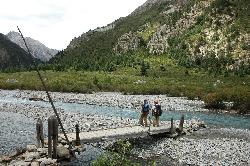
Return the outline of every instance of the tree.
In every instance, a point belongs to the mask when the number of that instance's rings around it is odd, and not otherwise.
[[[147,71],[150,67],[149,63],[147,63],[144,61],[142,61],[141,66],[141,75],[143,76],[147,76],[148,72],[147,74]]]

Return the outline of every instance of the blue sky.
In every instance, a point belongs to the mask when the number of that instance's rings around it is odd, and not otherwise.
[[[46,46],[60,50],[66,48],[70,41],[75,37],[77,37],[90,29],[94,29],[105,25],[112,22],[120,17],[126,16],[139,6],[143,4],[146,0],[6,0],[1,3],[0,18],[1,24],[0,29],[0,33],[6,34],[10,31],[17,31],[16,25],[21,29],[25,37],[31,37],[45,44]]]

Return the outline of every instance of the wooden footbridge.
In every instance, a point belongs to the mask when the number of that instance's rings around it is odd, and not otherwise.
[[[141,138],[149,136],[157,137],[162,136],[169,137],[173,137],[177,136],[181,134],[183,130],[184,116],[182,116],[179,125],[177,129],[174,123],[173,119],[171,119],[171,125],[162,124],[161,126],[157,127],[150,126],[146,127],[138,125],[122,127],[118,128],[112,128],[92,131],[92,130],[88,131],[80,132],[78,123],[76,126],[76,132],[70,133],[58,134],[58,122],[55,116],[53,116],[48,119],[48,157],[58,158],[56,157],[63,154],[57,155],[58,143],[59,141],[63,145],[68,144],[67,150],[70,155],[74,157],[74,151],[79,153],[83,150],[81,144],[98,142],[105,141],[128,138]],[[42,143],[42,147],[44,147],[43,129],[43,125],[42,121],[38,119],[36,126],[37,132],[37,137],[38,147],[40,147],[40,142]],[[177,133],[174,131],[178,131]]]
[[[163,135],[171,137],[173,136],[175,129],[175,127],[173,123],[173,118],[171,121],[171,126],[167,125],[162,125],[158,127],[148,126],[150,127],[137,126],[139,125],[118,128],[106,129],[102,130],[90,131],[71,133],[67,133],[67,136],[69,140],[69,142],[73,143],[78,140],[82,143],[86,143],[97,142],[108,140],[123,138],[134,138],[150,136],[154,136]],[[182,131],[183,127],[184,119],[180,122],[178,129]],[[59,134],[59,140],[64,140],[64,136],[63,134]]]
[[[90,143],[106,141],[111,141],[119,139],[133,138],[144,138],[149,136],[154,137],[169,137],[171,138],[179,136],[183,134],[184,115],[182,115],[178,126],[174,125],[173,117],[170,124],[162,124],[158,127],[154,127],[151,125],[146,127],[139,125],[128,126],[115,128],[110,128],[98,130],[92,130],[80,132],[78,123],[75,126],[76,132],[70,133],[58,133],[58,122],[56,116],[51,116],[48,120],[48,141],[46,141],[48,145],[48,156],[55,158],[57,157],[57,153],[58,143],[60,143],[60,147],[63,145],[68,145],[64,152],[68,151],[68,155],[69,154],[74,157],[74,153],[77,152],[79,153],[85,150],[82,145],[86,143]],[[37,133],[37,137],[38,147],[40,147],[40,141],[42,144],[42,148],[44,143],[43,131],[39,129],[43,129],[43,123],[39,118],[36,125]]]
[[[80,141],[83,143],[96,142],[114,139],[124,138],[128,138],[145,137],[149,135],[153,135],[166,133],[170,133],[170,126],[169,126],[164,125],[164,126],[157,127],[153,127],[133,126],[119,128],[116,128],[100,130],[92,131],[80,132],[79,135]],[[74,142],[76,139],[76,133],[68,133],[67,135],[70,142]],[[59,134],[59,138],[64,138],[64,136],[63,134]]]

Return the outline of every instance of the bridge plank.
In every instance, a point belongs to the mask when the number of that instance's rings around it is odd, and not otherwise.
[[[80,132],[80,134],[79,134],[81,142],[85,143],[92,142],[96,142],[108,139],[119,138],[130,138],[143,136],[147,136],[149,132],[151,135],[152,135],[169,132],[170,130],[169,126],[163,126],[165,125],[158,127],[153,127],[151,126],[149,131],[149,127],[135,126],[131,126],[119,128],[109,129],[100,130],[92,131]],[[75,140],[76,134],[74,133],[68,133],[67,135],[69,139],[70,142],[74,142]],[[63,134],[60,134],[59,137],[64,138]]]

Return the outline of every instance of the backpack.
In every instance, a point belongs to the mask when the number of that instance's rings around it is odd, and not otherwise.
[[[149,104],[143,104],[142,107],[142,111],[145,112],[149,112],[150,108],[149,109]]]
[[[155,110],[156,110],[155,114],[159,116],[163,115],[162,114],[162,112],[161,105],[155,105]]]

